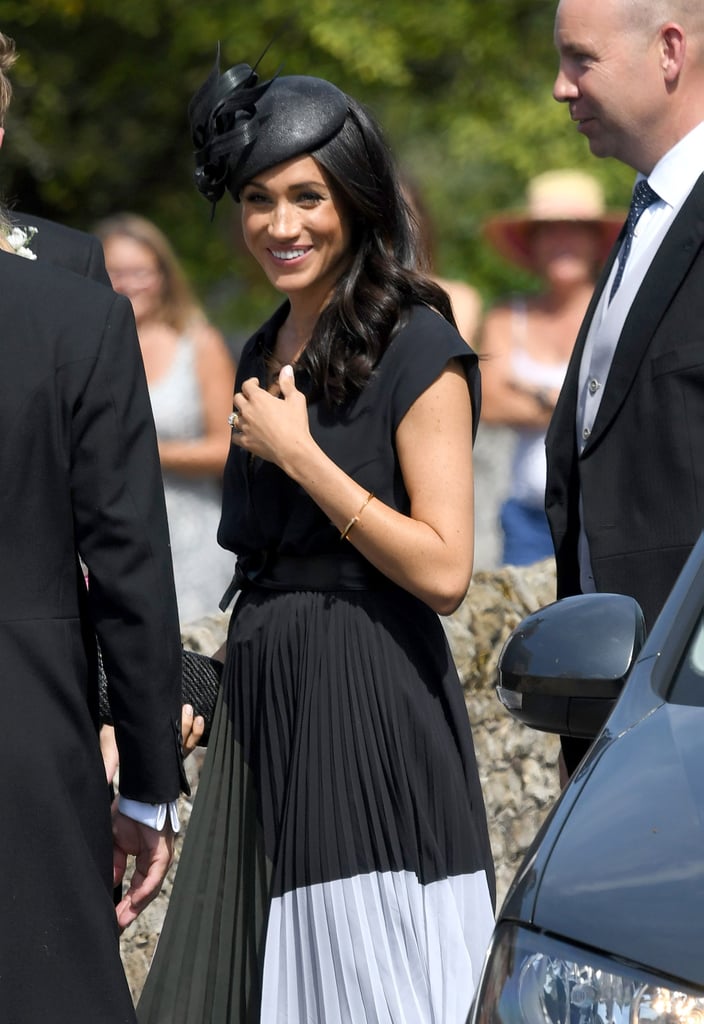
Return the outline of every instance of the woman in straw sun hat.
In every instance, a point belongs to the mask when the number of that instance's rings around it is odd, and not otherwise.
[[[569,357],[593,289],[597,271],[605,259],[623,224],[623,214],[606,210],[601,186],[593,176],[576,169],[546,171],[529,181],[524,207],[490,217],[483,227],[484,237],[505,259],[540,278],[543,286],[537,294],[512,296],[487,312],[481,332],[483,399],[483,421],[488,424],[510,426],[517,435],[508,497],[501,510],[504,564],[527,564],[552,555],[553,549],[544,508],[545,472],[544,435],[564,377]]]

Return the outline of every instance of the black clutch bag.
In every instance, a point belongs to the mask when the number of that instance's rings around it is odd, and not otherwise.
[[[194,709],[194,713],[203,717],[205,721],[205,729],[198,745],[207,746],[214,712],[221,682],[222,666],[221,662],[208,656],[183,648],[182,653],[182,704],[190,704]],[[105,675],[101,653],[98,647],[99,687],[99,716],[101,724],[113,725],[107,690],[107,680]]]

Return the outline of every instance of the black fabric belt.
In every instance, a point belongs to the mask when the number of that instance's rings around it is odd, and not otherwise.
[[[225,611],[237,592],[252,587],[284,591],[327,591],[380,589],[390,582],[372,566],[359,558],[334,554],[299,556],[262,552],[238,557],[234,576],[219,604],[220,610]]]

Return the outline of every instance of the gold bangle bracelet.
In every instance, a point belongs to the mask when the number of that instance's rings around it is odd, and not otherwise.
[[[374,496],[374,492],[370,491],[358,511],[349,521],[341,532],[340,535],[340,539],[343,540],[347,538],[349,533],[359,520],[364,510]]]

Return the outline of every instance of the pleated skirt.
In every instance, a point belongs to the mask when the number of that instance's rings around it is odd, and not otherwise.
[[[494,879],[485,815],[465,704],[442,626],[431,610],[404,592],[277,592],[253,589],[240,598],[232,617],[220,700],[163,930],[138,1008],[139,1024],[354,1024],[464,1024],[493,925]]]

